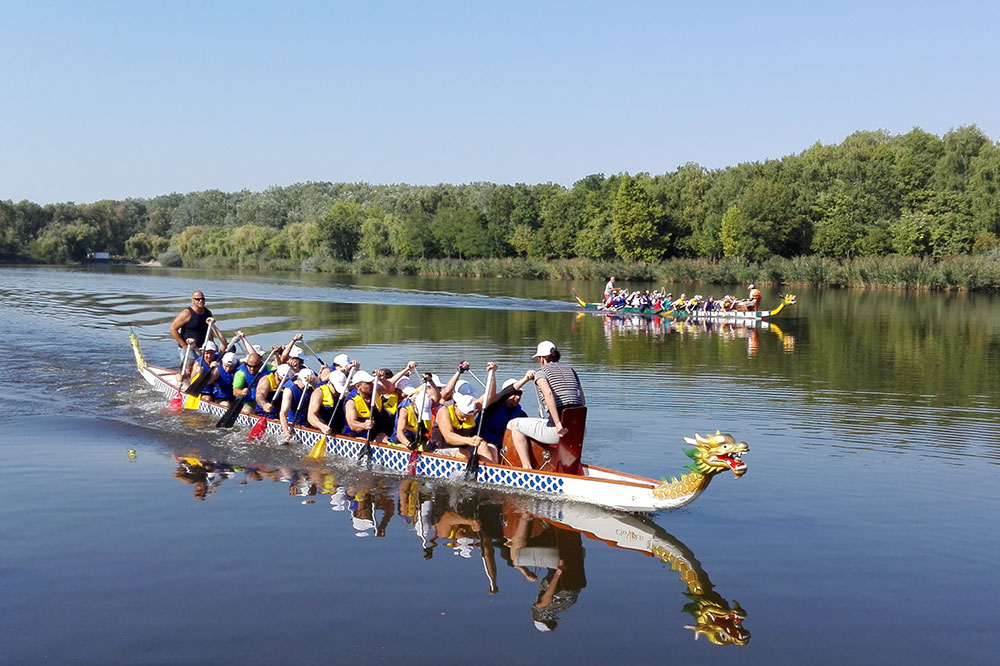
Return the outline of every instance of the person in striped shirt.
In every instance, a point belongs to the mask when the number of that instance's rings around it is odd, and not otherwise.
[[[543,407],[543,418],[522,417],[511,420],[507,427],[511,432],[512,440],[523,467],[531,469],[528,437],[544,445],[556,445],[567,432],[560,419],[563,410],[570,407],[585,406],[584,393],[577,374],[571,367],[560,362],[561,354],[552,341],[544,340],[537,345],[535,356],[539,361],[541,367],[533,374],[540,403]]]

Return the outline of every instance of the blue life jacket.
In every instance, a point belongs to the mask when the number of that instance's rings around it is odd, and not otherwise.
[[[236,370],[231,373],[225,371],[224,367],[221,363],[218,367],[218,378],[216,382],[212,384],[212,394],[216,399],[223,400],[228,400],[234,398],[233,389],[233,383]]]

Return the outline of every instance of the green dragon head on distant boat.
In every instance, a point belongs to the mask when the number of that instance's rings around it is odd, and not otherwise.
[[[720,472],[728,470],[733,472],[736,477],[742,476],[747,471],[747,465],[742,460],[742,455],[750,450],[745,442],[738,442],[730,435],[717,431],[714,435],[702,436],[696,433],[694,438],[684,437],[685,441],[696,448],[684,449],[685,454],[692,459],[692,463],[685,466],[692,471],[678,478],[665,479],[653,492],[654,496],[660,499],[679,499],[686,503],[692,500],[705,489],[713,476]]]

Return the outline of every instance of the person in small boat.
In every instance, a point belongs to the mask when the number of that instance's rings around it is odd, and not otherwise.
[[[203,291],[197,290],[192,293],[191,304],[177,315],[172,322],[170,328],[170,335],[177,342],[181,369],[195,361],[197,357],[194,351],[194,347],[202,344],[206,340],[210,324],[214,321],[212,313],[205,305],[205,297]],[[220,343],[226,347],[226,338],[220,333]]]
[[[511,432],[513,443],[523,466],[531,469],[528,437],[544,445],[556,445],[568,431],[559,419],[564,409],[586,405],[583,389],[576,371],[569,366],[560,362],[561,355],[555,344],[545,339],[537,345],[535,355],[541,367],[533,375],[539,399],[546,416],[542,418],[516,418],[508,423],[508,428]]]
[[[373,441],[385,442],[391,432],[392,422],[385,423],[386,419],[382,416],[383,402],[383,395],[375,395],[374,412],[372,408],[372,400],[376,382],[380,379],[363,370],[359,370],[354,375],[352,383],[356,393],[351,397],[345,399],[345,417],[346,423],[343,433],[354,437],[369,438]]]
[[[497,448],[477,434],[479,421],[477,415],[482,408],[482,398],[478,399],[464,393],[455,392],[453,404],[441,407],[437,412],[429,441],[426,448],[444,455],[459,455],[467,459],[475,450],[481,458],[496,464],[499,460]],[[487,399],[493,397],[487,392]]]
[[[260,354],[255,351],[247,356],[245,362],[238,367],[233,380],[233,393],[236,398],[245,398],[241,413],[246,414],[253,414],[256,410],[256,386],[262,372],[263,360]]]
[[[605,303],[614,291],[615,287],[615,277],[611,276],[605,286],[604,291],[604,295]]]
[[[760,290],[756,288],[754,284],[750,284],[748,288],[749,292],[747,304],[747,311],[757,311],[761,298],[761,294]]]
[[[279,418],[283,432],[283,443],[287,444],[295,438],[291,426],[304,424],[307,419],[308,406],[317,378],[314,372],[308,368],[301,368],[285,386],[282,390],[279,412]]]
[[[501,390],[483,412],[483,425],[480,435],[487,441],[499,449],[502,445],[507,425],[512,419],[527,417],[526,413],[520,404],[523,386],[534,378],[534,371],[530,370],[520,379],[509,378],[503,384]]]

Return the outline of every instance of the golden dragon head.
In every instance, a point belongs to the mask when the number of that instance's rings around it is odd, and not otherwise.
[[[795,294],[787,294],[782,297],[784,305],[793,305],[797,303],[797,298]]]
[[[722,471],[731,470],[737,478],[741,476],[747,471],[747,465],[741,459],[742,454],[748,452],[749,448],[746,442],[736,442],[732,436],[718,431],[713,435],[703,436],[696,433],[694,438],[684,437],[686,442],[697,447],[693,449],[685,449],[684,453],[695,462],[686,466],[692,470],[706,476],[710,476]]]
[[[691,613],[696,619],[697,625],[685,625],[685,629],[693,629],[695,640],[703,634],[714,645],[746,645],[750,639],[750,633],[741,625],[746,618],[746,613],[736,600],[732,604],[732,608],[720,597],[717,601],[692,597],[694,602],[685,606],[685,611]]]

